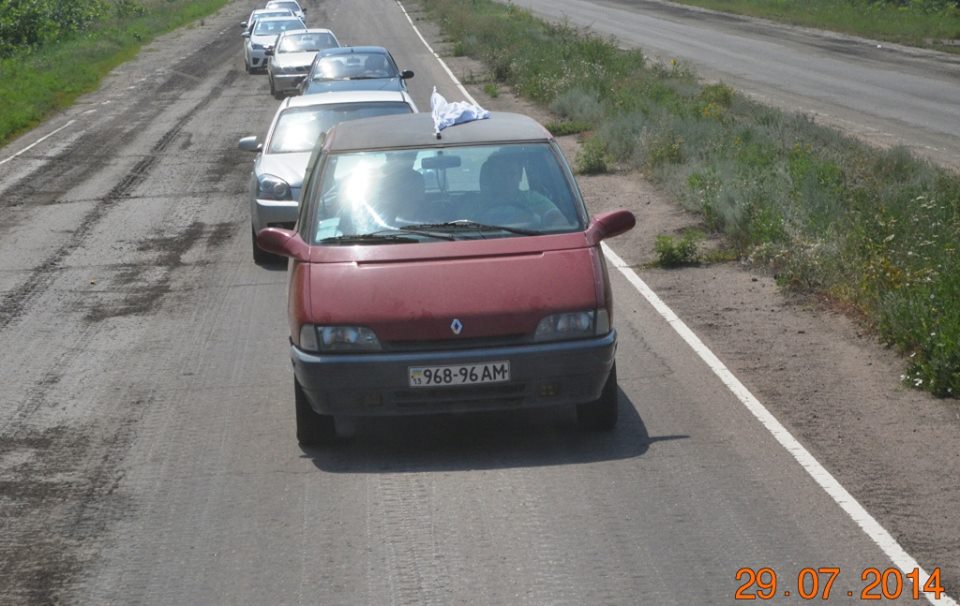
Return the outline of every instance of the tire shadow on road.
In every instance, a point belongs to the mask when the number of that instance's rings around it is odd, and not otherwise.
[[[338,422],[338,440],[325,448],[304,448],[304,456],[311,459],[318,469],[331,473],[363,473],[453,471],[565,465],[629,459],[643,456],[657,442],[688,439],[687,435],[651,436],[633,403],[621,389],[619,393],[619,422],[614,430],[607,432],[588,432],[578,428],[574,407],[564,407],[490,412],[365,418],[356,420],[355,425]]]

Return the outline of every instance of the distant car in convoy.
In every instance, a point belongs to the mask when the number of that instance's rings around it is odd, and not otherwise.
[[[285,17],[294,16],[292,12],[287,9],[254,9],[248,18],[240,24],[243,33],[249,34],[254,26],[257,19],[267,17]]]
[[[599,242],[633,228],[636,218],[625,209],[589,217],[571,171],[551,133],[535,121],[519,114],[493,113],[490,118],[448,127],[437,136],[430,113],[359,120],[334,126],[323,137],[309,160],[296,229],[269,228],[259,231],[258,244],[267,251],[288,257],[288,312],[298,441],[303,445],[321,444],[336,438],[335,417],[437,413],[573,405],[584,429],[612,430],[619,416],[611,287]]]
[[[330,29],[313,28],[305,30],[289,30],[278,35],[274,48],[265,50],[268,57],[267,69],[271,94],[278,100],[289,94],[297,92],[299,83],[306,77],[317,51],[340,46],[337,38]]]
[[[415,77],[413,71],[399,69],[391,54],[384,47],[374,46],[354,46],[327,49],[318,52],[306,77],[299,85],[300,94],[311,94],[339,90],[406,90],[405,80]]]
[[[277,36],[283,31],[298,29],[306,29],[304,22],[298,18],[291,16],[284,17],[261,17],[256,19],[250,31],[242,34],[245,39],[244,50],[244,60],[247,73],[266,71],[267,62],[266,49],[274,46]]]
[[[266,9],[286,9],[291,11],[296,16],[305,22],[306,20],[306,8],[295,0],[269,0],[264,7]]]
[[[245,137],[238,142],[241,149],[258,152],[250,178],[249,193],[254,261],[261,265],[278,259],[257,247],[256,234],[260,229],[270,226],[293,227],[298,215],[298,200],[307,163],[315,144],[323,132],[334,125],[344,121],[375,116],[412,113],[418,111],[414,101],[405,91],[344,91],[321,95],[299,96],[284,100],[276,112],[263,143],[259,143],[256,136]]]

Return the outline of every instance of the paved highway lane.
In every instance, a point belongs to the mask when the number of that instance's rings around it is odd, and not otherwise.
[[[514,3],[550,19],[567,19],[572,24],[615,37],[624,46],[641,48],[651,57],[667,61],[673,58],[689,61],[703,77],[726,82],[766,103],[817,117],[817,121],[836,126],[882,146],[905,145],[944,164],[960,169],[960,57],[812,30],[784,26],[652,0],[510,0]]]
[[[303,451],[293,437],[292,377],[286,347],[285,270],[252,264],[244,187],[252,157],[235,149],[240,136],[263,132],[276,106],[264,78],[244,74],[236,25],[255,3],[243,0],[141,57],[58,121],[2,151],[5,159],[73,119],[71,126],[0,167],[0,544],[0,604],[542,604],[733,603],[738,568],[768,566],[781,575],[780,603],[800,603],[795,582],[802,567],[840,566],[835,603],[853,602],[865,585],[859,576],[866,567],[888,568],[891,562],[772,438],[620,274],[611,270],[618,308],[621,425],[613,435],[581,434],[570,410],[365,421],[345,430],[354,437],[336,448]],[[451,100],[461,96],[391,1],[383,0],[308,1],[310,21],[328,26],[349,43],[384,41],[402,64],[415,70],[414,94],[424,110],[433,84]]]

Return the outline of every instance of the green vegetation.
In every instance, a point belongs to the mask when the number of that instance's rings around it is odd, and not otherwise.
[[[601,172],[615,165],[640,169],[688,208],[702,213],[706,227],[726,236],[728,251],[773,271],[784,288],[829,298],[858,312],[877,332],[879,338],[910,356],[904,381],[941,396],[956,396],[960,387],[960,178],[916,158],[902,149],[882,151],[870,148],[807,119],[755,104],[723,84],[703,86],[685,64],[650,62],[641,51],[620,51],[611,41],[563,24],[548,24],[515,7],[482,0],[423,0],[458,49],[485,62],[496,80],[558,113],[560,124],[571,122],[591,132],[576,162],[581,172]]]
[[[70,0],[8,0],[0,4],[0,136],[0,144],[36,125],[52,113],[68,106],[80,95],[95,89],[104,75],[116,66],[136,55],[142,45],[156,37],[214,12],[230,0]]]
[[[767,19],[792,24],[847,33],[875,39],[922,47],[930,47],[953,52],[960,52],[960,2],[953,0],[674,0],[684,4]]]
[[[687,230],[679,237],[667,235],[658,235],[655,240],[655,251],[657,255],[657,264],[666,268],[695,264],[700,262],[700,255],[698,249],[699,242],[703,235],[693,230]]]

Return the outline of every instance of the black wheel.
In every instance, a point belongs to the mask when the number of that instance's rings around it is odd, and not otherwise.
[[[282,93],[276,90],[273,78],[269,78],[270,93],[276,100],[281,100],[285,97]]]
[[[253,69],[251,65],[245,61],[245,70],[247,74],[251,74],[253,73]]]
[[[284,258],[273,254],[272,254],[260,248],[257,242],[257,235],[253,227],[251,232],[252,236],[251,241],[253,253],[253,260],[258,265],[275,265],[280,263]]]
[[[577,405],[577,416],[580,427],[586,430],[595,431],[609,431],[615,428],[618,420],[618,388],[615,363],[607,379],[600,397],[595,401]]]
[[[310,405],[303,390],[298,381],[294,378],[296,418],[296,430],[298,443],[303,446],[317,446],[331,443],[336,437],[334,416],[328,415],[322,415],[315,412]]]

